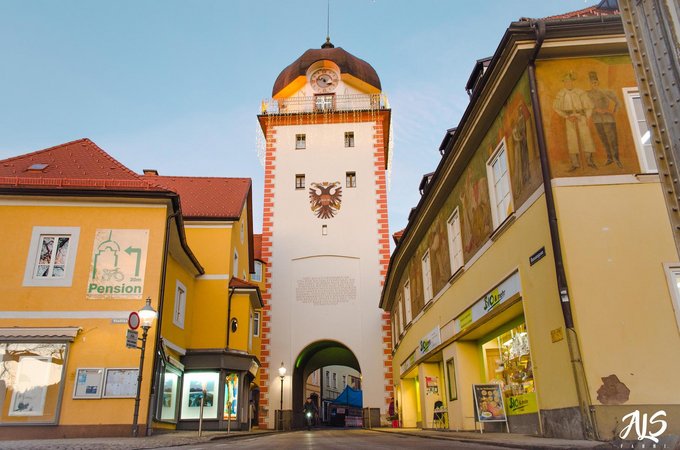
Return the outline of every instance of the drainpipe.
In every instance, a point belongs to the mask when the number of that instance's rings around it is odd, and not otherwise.
[[[226,347],[228,350],[230,345],[231,323],[231,313],[232,297],[234,293],[235,287],[233,287],[229,289],[228,300],[228,310],[227,331]]]
[[[535,69],[535,62],[545,38],[545,22],[539,20],[531,23],[536,35],[536,42],[533,53],[529,61],[528,70],[532,108],[534,112],[534,121],[537,137],[549,225],[560,302],[566,330],[566,336],[575,382],[580,411],[586,439],[598,439],[597,431],[593,425],[593,419],[587,382],[576,331],[574,324],[568,287],[560,241],[554,197],[551,181],[552,180],[548,158],[541,110],[538,96]]]
[[[165,237],[161,268],[161,273],[159,289],[159,294],[158,313],[156,337],[154,341],[153,350],[153,361],[151,393],[149,397],[149,402],[147,410],[147,423],[146,436],[150,435],[152,422],[155,411],[156,398],[157,394],[158,376],[157,372],[159,367],[158,360],[158,348],[160,347],[162,338],[161,333],[162,325],[164,296],[167,271],[167,258],[169,249],[170,231],[170,225],[172,220],[177,218],[182,211],[178,210],[166,218]]]

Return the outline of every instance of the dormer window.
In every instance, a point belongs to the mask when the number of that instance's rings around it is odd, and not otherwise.
[[[330,111],[334,109],[334,103],[335,97],[332,93],[328,95],[315,95],[315,111]]]

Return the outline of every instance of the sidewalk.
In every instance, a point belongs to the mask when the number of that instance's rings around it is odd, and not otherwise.
[[[271,430],[254,430],[250,431],[233,431],[229,433],[221,431],[205,431],[202,436],[198,437],[197,431],[175,431],[146,437],[82,438],[39,440],[24,440],[0,441],[0,449],[5,450],[70,450],[74,449],[85,450],[124,450],[151,449],[196,444],[218,439],[237,439],[247,437],[258,436],[278,432]]]
[[[416,428],[372,428],[373,431],[388,433],[393,433],[430,439],[448,440],[462,442],[491,444],[503,447],[527,450],[566,449],[610,449],[619,448],[610,443],[596,441],[572,440],[546,438],[528,435],[507,433],[481,433],[469,431],[458,432],[446,430],[423,430]]]

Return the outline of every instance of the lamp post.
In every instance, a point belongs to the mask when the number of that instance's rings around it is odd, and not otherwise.
[[[280,430],[283,431],[283,395],[284,379],[286,372],[286,367],[285,369],[284,364],[282,361],[281,366],[278,370],[281,382],[280,408],[279,415],[280,426]]]
[[[143,332],[141,340],[141,347],[137,347],[141,350],[139,370],[137,381],[137,390],[135,400],[132,435],[134,437],[138,437],[138,425],[139,407],[141,390],[143,366],[144,360],[146,342],[148,331],[158,314],[151,306],[151,299],[147,297],[145,306],[141,308],[138,312]]]

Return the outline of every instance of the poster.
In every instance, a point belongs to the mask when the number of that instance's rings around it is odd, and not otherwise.
[[[505,411],[502,392],[500,384],[473,384],[473,395],[475,402],[475,416],[479,422],[507,422]]]
[[[105,378],[105,385],[103,395],[106,398],[134,398],[136,395],[137,385],[137,381],[139,369],[133,368],[126,368],[112,369],[106,369]]]
[[[208,408],[214,406],[215,390],[215,385],[214,381],[203,382],[199,380],[191,380],[189,386],[188,407],[200,407],[201,403],[201,399],[203,396],[203,391],[205,388],[205,397],[203,401],[203,407]]]
[[[234,373],[226,374],[225,381],[225,398],[224,419],[237,419],[238,395],[238,374]]]
[[[44,411],[45,400],[47,392],[51,361],[51,357],[35,356],[20,356],[15,382],[14,380],[11,403],[8,416],[42,416]]]
[[[104,368],[79,368],[76,372],[76,382],[74,388],[73,398],[78,399],[96,399],[101,398],[102,392],[102,384],[104,376]]]
[[[148,248],[149,230],[129,229],[98,229],[95,234],[92,257],[87,286],[87,299],[106,299],[111,298],[122,299],[143,299],[143,294],[145,271]]]

